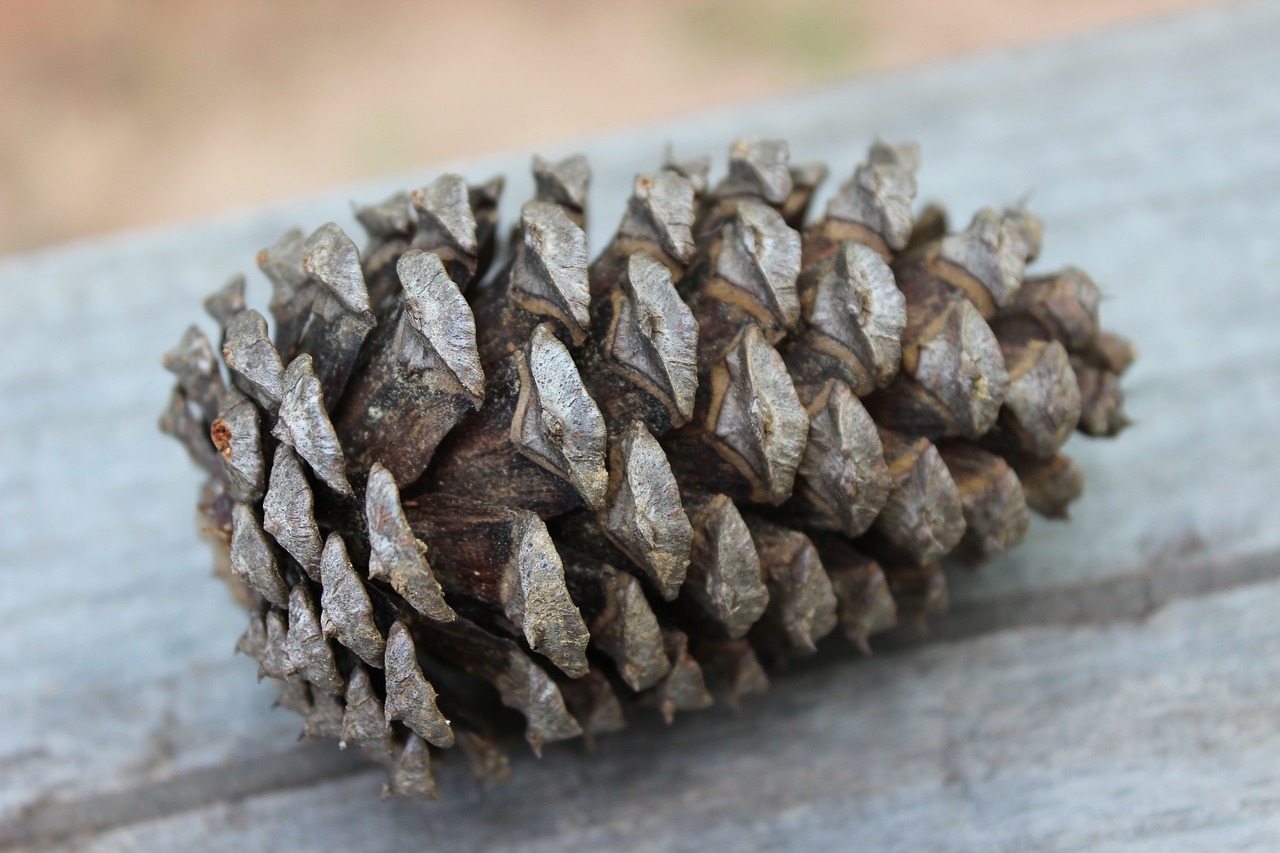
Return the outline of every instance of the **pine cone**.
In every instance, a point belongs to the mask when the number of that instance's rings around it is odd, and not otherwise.
[[[251,613],[239,647],[278,685],[281,704],[305,716],[305,734],[357,745],[390,767],[387,795],[436,796],[430,749],[462,745],[482,774],[502,774],[508,765],[495,740],[496,701],[522,713],[531,746],[612,731],[648,705],[667,718],[764,689],[766,665],[807,653],[836,628],[865,651],[874,632],[923,617],[945,603],[944,555],[979,560],[1017,544],[1027,532],[1028,508],[1059,518],[1081,491],[1081,472],[1059,449],[1073,431],[1112,436],[1126,424],[1118,378],[1133,358],[1132,346],[1098,328],[1098,288],[1078,269],[1024,278],[1041,242],[1041,222],[1023,208],[982,211],[954,234],[937,206],[914,218],[916,146],[877,144],[815,222],[803,225],[824,166],[790,166],[785,142],[735,143],[726,178],[711,189],[706,160],[668,165],[638,177],[618,231],[590,266],[583,229],[589,174],[584,158],[534,163],[537,191],[500,254],[497,209],[502,180],[471,188],[456,174],[356,212],[370,239],[362,251],[332,222],[308,236],[293,230],[257,258],[273,287],[274,339],[263,316],[245,306],[243,278],[235,278],[205,304],[221,327],[222,371],[211,342],[193,326],[163,361],[179,380],[161,424],[209,474],[198,508],[219,569]]]

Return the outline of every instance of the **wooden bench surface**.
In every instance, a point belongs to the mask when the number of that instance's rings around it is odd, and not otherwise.
[[[157,359],[199,313],[199,300],[290,225],[353,224],[348,202],[423,182],[445,167],[241,214],[0,259],[0,847],[100,849],[774,849],[1215,849],[1280,847],[1280,143],[1280,4],[1222,5],[1100,34],[839,84],[677,121],[547,148],[547,156],[584,149],[594,166],[592,229],[597,238],[616,224],[634,172],[655,164],[669,140],[679,154],[722,153],[736,136],[786,136],[796,161],[826,159],[838,184],[874,136],[922,142],[921,199],[943,198],[958,216],[1028,194],[1047,225],[1042,269],[1075,262],[1103,285],[1105,324],[1136,338],[1143,355],[1126,381],[1135,427],[1116,442],[1074,440],[1068,449],[1084,466],[1089,487],[1070,524],[1035,523],[1026,544],[974,574],[952,574],[953,613],[935,621],[930,641],[891,637],[869,662],[838,651],[775,678],[773,691],[734,714],[722,709],[682,716],[670,729],[651,719],[601,741],[594,756],[571,744],[548,749],[541,761],[517,752],[511,782],[475,786],[460,759],[440,763],[441,803],[377,802],[381,774],[329,743],[297,743],[298,719],[271,706],[271,689],[255,684],[251,662],[230,652],[244,619],[214,578],[192,523],[197,477],[181,449],[154,429],[170,384]],[[507,218],[530,189],[527,151],[451,166],[474,178],[507,173]],[[265,304],[266,283],[253,271],[251,303]]]

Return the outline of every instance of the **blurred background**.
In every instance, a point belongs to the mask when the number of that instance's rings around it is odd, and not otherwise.
[[[972,51],[1068,34],[1212,2],[1208,0],[880,0],[471,0],[465,3],[315,0],[0,0],[0,254],[110,230],[183,219],[413,167],[658,119],[854,74],[863,74]]]

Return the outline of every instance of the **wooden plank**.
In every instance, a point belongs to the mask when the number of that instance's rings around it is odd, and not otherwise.
[[[1273,447],[1280,406],[1280,290],[1273,283],[1280,261],[1279,101],[1260,81],[1280,79],[1280,10],[1272,3],[1219,7],[1115,33],[850,83],[548,150],[548,155],[584,148],[596,171],[591,222],[598,238],[617,221],[632,172],[655,163],[669,139],[680,154],[721,153],[735,135],[786,135],[798,160],[825,158],[839,171],[851,169],[871,135],[919,138],[925,149],[922,195],[947,198],[961,217],[981,202],[1003,203],[1031,190],[1048,227],[1044,267],[1071,261],[1088,269],[1114,297],[1103,306],[1107,323],[1136,336],[1144,354],[1129,383],[1136,428],[1118,443],[1074,441],[1091,486],[1071,525],[1036,524],[1026,545],[976,575],[955,575],[956,614],[937,632],[958,635],[1004,625],[1138,614],[1172,598],[1280,574],[1280,460]],[[241,773],[271,755],[294,756],[295,719],[271,710],[246,661],[228,657],[242,619],[205,568],[208,558],[191,531],[195,479],[181,451],[153,429],[169,384],[157,357],[196,315],[200,298],[292,224],[351,223],[346,198],[375,199],[392,187],[422,183],[434,170],[256,212],[0,260],[0,609],[0,838],[52,813],[182,779],[201,778],[200,796],[164,808],[187,808],[263,790]],[[732,727],[714,712],[698,724],[720,750],[772,759],[757,712],[749,707]],[[659,764],[644,784],[669,788],[697,771],[681,747],[660,733],[622,741]],[[768,699],[793,713],[843,710],[850,701],[842,671],[817,677],[813,691]],[[526,153],[461,165],[476,179],[501,170],[511,176],[506,214],[529,192]],[[573,771],[607,797],[619,773],[642,773],[606,741],[600,758]],[[748,788],[696,777],[724,820],[749,819]],[[816,760],[832,749],[817,730],[776,748]],[[347,770],[318,758],[274,787]],[[1233,635],[1242,647],[1261,648],[1267,637],[1254,620]],[[868,669],[867,693],[878,691],[896,657]],[[893,707],[910,721],[915,700],[933,702],[923,685]],[[372,789],[364,775],[333,786],[337,798]],[[854,809],[874,826],[901,828],[897,815]],[[1252,783],[1243,773],[1219,780],[1244,801]],[[951,808],[927,785],[914,791],[923,808]],[[1014,820],[1017,812],[986,799],[986,821]],[[542,771],[524,761],[516,786],[533,790]],[[827,821],[830,803],[797,812],[795,820]],[[456,784],[448,809],[478,808]],[[253,274],[253,302],[264,304],[266,284]],[[916,761],[909,737],[895,745],[904,761]],[[964,654],[944,645],[918,654],[941,656]],[[147,816],[114,807],[115,822]],[[1158,829],[1158,813],[1132,806]],[[251,810],[278,800],[257,796]],[[447,823],[480,824],[462,814]]]
[[[669,729],[654,721],[602,741],[596,757],[572,748],[549,749],[542,761],[521,755],[510,783],[474,788],[461,762],[452,762],[439,774],[447,797],[439,803],[375,802],[381,774],[371,772],[237,802],[222,802],[152,822],[118,828],[94,839],[93,850],[188,849],[239,851],[395,849],[466,850],[722,850],[755,849],[941,850],[1273,849],[1280,840],[1280,779],[1277,775],[1280,657],[1256,653],[1280,645],[1280,582],[1175,603],[1148,620],[1081,628],[1028,628],[856,662],[828,660],[782,678],[777,690],[737,715],[689,715]]]

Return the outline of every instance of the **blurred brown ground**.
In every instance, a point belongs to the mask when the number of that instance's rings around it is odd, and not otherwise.
[[[464,3],[314,0],[205,0],[0,0],[0,254],[112,229],[184,218],[438,161],[651,120],[844,76],[1094,28],[1212,2],[1205,0],[914,0],[852,2],[783,0],[474,0]]]

